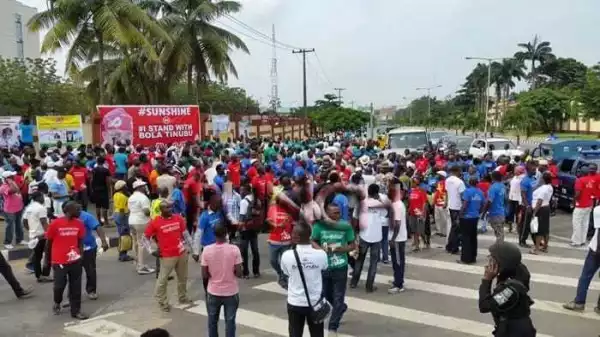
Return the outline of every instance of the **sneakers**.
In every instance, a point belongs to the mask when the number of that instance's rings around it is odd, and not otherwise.
[[[10,250],[14,249],[14,246],[11,244],[4,244],[4,248],[8,250]]]
[[[122,262],[129,262],[134,260],[135,259],[128,255],[124,255],[126,256],[119,257],[119,261]]]
[[[163,312],[170,312],[171,308],[172,307],[168,304],[164,305],[160,305],[160,310]]]
[[[392,288],[388,289],[388,294],[397,294],[405,291],[406,290],[402,287],[398,287],[394,286]]]
[[[55,303],[52,308],[53,314],[56,315],[60,315],[61,310],[61,306],[60,303]]]
[[[155,272],[155,269],[147,267],[148,266],[143,266],[137,270],[137,273],[140,275],[146,275],[151,274]]]
[[[90,317],[89,316],[80,312],[76,314],[71,314],[71,317],[79,320],[86,320]]]
[[[24,289],[17,295],[17,298],[22,299],[29,298],[33,291],[33,287],[29,287]]]
[[[189,305],[194,303],[191,299],[186,297],[187,298],[179,299],[179,304],[182,305]]]
[[[563,308],[568,310],[581,312],[585,310],[585,304],[577,303],[574,301],[570,301],[572,302],[565,303],[563,306]]]
[[[595,313],[599,315],[600,315],[600,307],[595,307],[594,310]]]
[[[93,300],[97,300],[98,298],[98,296],[96,292],[91,292],[87,294],[88,299]]]
[[[40,276],[37,280],[38,283],[49,283],[54,281],[51,277],[47,276]]]

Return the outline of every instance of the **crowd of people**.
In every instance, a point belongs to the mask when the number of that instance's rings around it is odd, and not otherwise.
[[[313,337],[323,336],[324,316],[329,316],[327,330],[336,333],[347,307],[344,300],[347,286],[357,288],[368,256],[365,290],[373,293],[378,263],[393,264],[393,281],[387,293],[396,294],[404,291],[405,253],[407,246],[414,252],[430,249],[433,235],[446,238],[445,251],[459,256],[457,263],[474,264],[478,259],[477,234],[491,228],[496,238],[480,291],[480,310],[494,313],[512,302],[512,296],[506,295],[503,303],[492,303],[507,287],[521,293],[519,305],[524,316],[529,317],[529,296],[529,274],[521,262],[520,250],[504,242],[504,233],[516,227],[520,246],[531,248],[530,254],[548,253],[551,216],[557,207],[552,193],[558,184],[558,170],[555,162],[524,157],[474,158],[452,150],[438,151],[432,147],[423,152],[383,153],[372,140],[361,141],[338,136],[331,139],[287,140],[240,139],[223,143],[208,138],[179,146],[145,147],[125,142],[100,146],[84,145],[74,148],[59,143],[53,148],[42,148],[36,152],[32,146],[2,150],[2,206],[6,227],[4,246],[7,250],[26,243],[23,228],[29,231],[27,244],[32,251],[28,265],[39,283],[54,282],[53,312],[60,315],[63,292],[67,286],[72,318],[87,319],[80,309],[83,270],[86,275],[85,295],[97,300],[96,252],[109,249],[105,230],[114,224],[118,234],[118,261],[133,264],[138,275],[156,274],[155,296],[161,311],[171,310],[166,289],[172,273],[176,274],[178,303],[192,304],[187,294],[188,256],[201,265],[208,317],[209,337],[215,337],[221,308],[225,310],[226,336],[235,336],[235,316],[239,303],[239,279],[260,278],[259,234],[267,233],[269,263],[277,275],[279,285],[288,291],[289,336],[301,336],[306,322]],[[572,246],[585,245],[591,209],[600,194],[600,179],[596,177],[597,166],[585,168],[575,187]],[[581,310],[594,271],[600,267],[594,243],[599,237],[596,229],[576,300],[565,305],[567,309]],[[32,288],[22,289],[3,257],[0,268],[19,298],[30,295]],[[529,336],[536,331],[530,323],[520,336]],[[491,290],[491,280],[498,278],[497,288]],[[92,203],[96,214],[86,211]]]

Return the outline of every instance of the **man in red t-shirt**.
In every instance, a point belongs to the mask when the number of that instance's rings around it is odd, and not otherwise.
[[[590,218],[590,214],[593,206],[593,199],[595,192],[595,181],[594,177],[590,175],[588,167],[581,167],[581,175],[575,180],[575,194],[573,200],[573,204],[574,208],[572,216],[572,220],[573,232],[571,238],[571,246],[582,246],[586,244],[586,235],[588,228]]]
[[[274,202],[268,207],[267,220],[272,229],[267,240],[269,245],[269,256],[271,265],[278,275],[278,283],[282,288],[287,289],[287,278],[283,272],[280,265],[281,257],[284,252],[290,248],[293,217],[286,211],[286,209]]]
[[[170,308],[168,301],[167,293],[168,277],[174,270],[177,277],[177,291],[180,304],[190,304],[191,300],[187,296],[188,255],[186,251],[186,246],[192,250],[192,255],[196,262],[198,261],[198,254],[193,247],[191,235],[186,229],[186,224],[184,219],[179,215],[172,214],[172,204],[164,199],[159,205],[161,214],[148,224],[144,233],[144,245],[147,250],[151,252],[150,238],[154,238],[157,242],[158,252],[153,252],[153,255],[157,255],[160,260],[159,269],[160,269],[155,290],[155,296],[162,311],[168,312]]]
[[[230,162],[227,167],[228,171],[228,175],[229,181],[231,181],[233,186],[235,189],[239,189],[241,182],[241,164],[237,157],[238,156],[232,155],[230,161]]]
[[[183,191],[184,197],[186,204],[186,225],[189,233],[191,234],[195,231],[196,225],[200,210],[203,208],[202,195],[203,190],[202,185],[202,172],[201,165],[199,162],[198,164],[193,172],[187,179],[184,184]]]
[[[413,186],[409,195],[408,207],[409,223],[413,236],[413,251],[417,251],[420,249],[419,245],[420,237],[423,233],[424,235],[426,214],[427,196],[426,192],[419,185],[423,182],[419,177],[413,178]]]
[[[253,189],[254,193],[261,202],[264,202],[266,197],[266,189],[267,181],[265,177],[265,172],[263,167],[258,167],[257,172],[258,170],[258,175],[255,176],[251,181],[251,185]]]
[[[68,284],[68,295],[70,304],[71,316],[76,319],[85,320],[88,316],[80,312],[81,306],[81,286],[82,269],[81,258],[83,251],[83,240],[85,236],[85,228],[83,223],[79,218],[81,208],[76,202],[66,202],[63,206],[63,211],[65,215],[52,221],[47,228],[46,235],[48,241],[48,245],[51,246],[51,259],[54,276],[54,300],[53,311],[56,315],[60,314],[62,300],[64,291]]]
[[[74,182],[73,188],[75,193],[75,197],[77,201],[81,204],[83,210],[87,210],[88,201],[87,186],[88,176],[88,172],[83,161],[77,160],[74,165],[69,172],[73,178]]]

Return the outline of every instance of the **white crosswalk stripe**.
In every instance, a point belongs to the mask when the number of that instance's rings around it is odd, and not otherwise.
[[[550,239],[549,244],[549,249],[556,248],[575,250],[583,251],[587,251],[590,249],[586,246],[588,245],[576,247],[572,246],[568,243],[552,241]],[[478,235],[478,239],[483,241],[492,242],[496,240],[496,239],[493,235],[484,234]],[[505,240],[509,242],[518,243],[517,237],[512,235],[505,237]]]

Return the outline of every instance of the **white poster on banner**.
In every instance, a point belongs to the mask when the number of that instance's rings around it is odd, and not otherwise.
[[[245,138],[250,138],[251,130],[251,122],[248,120],[242,120],[238,122],[239,135],[244,137]]]
[[[228,115],[212,115],[212,128],[214,136],[218,136],[221,142],[226,142],[229,135],[229,123],[230,123]]]
[[[0,148],[8,148],[20,145],[19,140],[20,131],[19,130],[19,124],[22,117],[16,116],[0,116]]]

